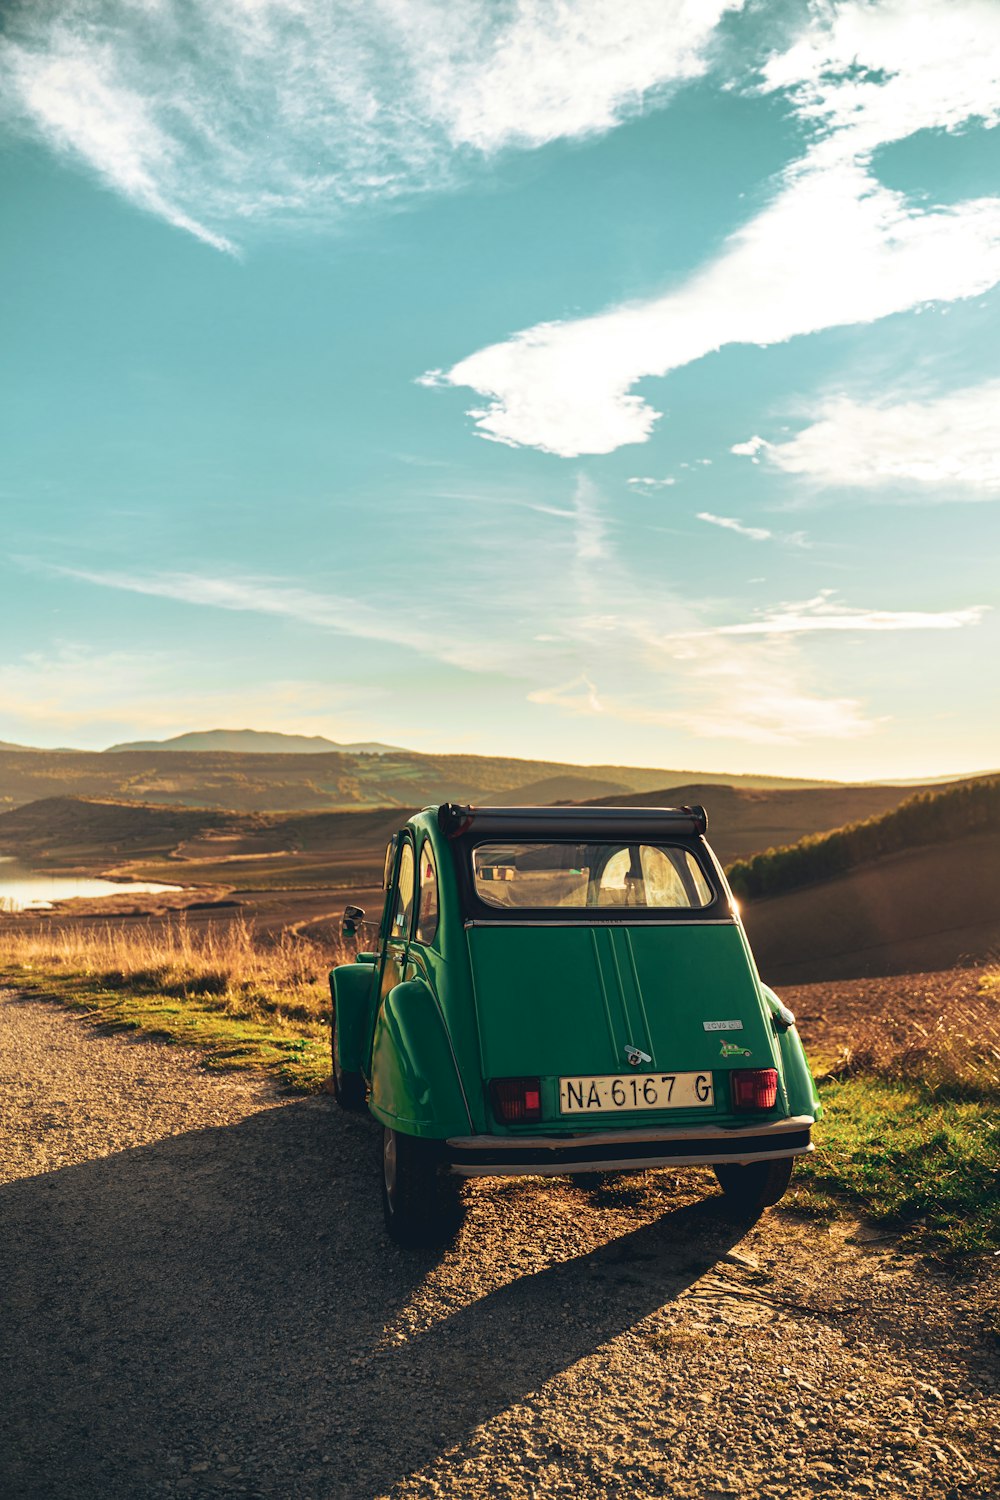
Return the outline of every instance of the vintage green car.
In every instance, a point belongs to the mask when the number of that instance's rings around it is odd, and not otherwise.
[[[822,1111],[791,1012],[759,978],[731,892],[707,841],[704,808],[472,807],[444,804],[411,817],[386,850],[384,905],[376,948],[331,971],[333,1089],[343,1109],[369,1109],[383,1129],[382,1182],[385,1223],[392,1238],[403,1244],[433,1243],[453,1234],[460,1216],[459,1179],[470,1176],[599,1173],[684,1165],[711,1165],[731,1209],[751,1217],[783,1196],[796,1156],[811,1151],[810,1131]],[[345,911],[344,932],[355,934],[365,913],[353,905]]]

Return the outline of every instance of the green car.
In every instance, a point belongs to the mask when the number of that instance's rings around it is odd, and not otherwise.
[[[382,1185],[386,1230],[399,1244],[433,1244],[455,1232],[462,1177],[599,1173],[684,1165],[711,1165],[731,1209],[750,1218],[779,1200],[788,1185],[795,1157],[812,1150],[810,1131],[822,1111],[791,1012],[759,978],[731,892],[707,841],[704,808],[558,807],[486,808],[444,804],[412,816],[388,846],[378,947],[331,971],[333,1089],[343,1109],[368,1109],[383,1128]],[[345,911],[344,932],[355,935],[365,914],[353,905]]]

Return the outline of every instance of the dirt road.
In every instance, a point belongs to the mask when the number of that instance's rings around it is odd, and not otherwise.
[[[0,1494],[7,1500],[134,1500],[138,1497],[235,1495],[280,1500],[373,1500],[377,1497],[629,1497],[996,1496],[1000,1488],[995,1277],[953,1281],[926,1273],[883,1240],[859,1244],[842,1224],[832,1232],[776,1212],[738,1241],[693,1173],[655,1172],[586,1190],[566,1181],[474,1184],[460,1243],[445,1256],[397,1251],[382,1237],[372,1122],[338,1114],[327,1098],[286,1100],[246,1077],[209,1077],[180,1049],[96,1034],[60,1008],[0,995]]]

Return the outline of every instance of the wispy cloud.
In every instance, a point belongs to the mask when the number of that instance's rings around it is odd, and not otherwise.
[[[6,8],[4,37],[0,38],[0,90],[5,113],[57,149],[83,162],[133,202],[226,251],[238,226],[254,219],[323,218],[356,205],[445,185],[478,156],[609,130],[678,83],[702,74],[720,16],[743,0],[574,0],[523,0],[502,7],[491,0],[378,0],[368,6],[345,0],[315,5],[294,0],[163,0],[150,4],[108,6],[104,0],[16,0]]]
[[[716,626],[708,630],[692,632],[688,638],[699,636],[787,636],[818,632],[897,631],[953,630],[979,624],[992,607],[987,604],[942,611],[886,610],[851,607],[839,602],[833,590],[825,589],[810,599],[797,603],[782,604],[764,611],[749,620]]]
[[[732,451],[788,473],[805,477],[822,486],[872,489],[904,486],[911,495],[915,487],[937,500],[991,499],[1000,496],[1000,379],[931,399],[862,401],[843,395],[822,401],[809,425],[787,442],[771,443],[758,436],[733,446]]]
[[[446,637],[414,619],[403,624],[396,611],[380,609],[338,593],[322,594],[275,579],[215,576],[188,572],[141,573],[81,568],[45,564],[42,570],[104,587],[142,595],[170,599],[191,605],[277,617],[349,636],[401,645],[433,655],[443,655],[448,648]]]
[[[627,725],[659,725],[721,742],[790,745],[815,739],[854,738],[877,727],[863,700],[827,690],[824,665],[810,660],[808,643],[821,632],[951,631],[979,624],[987,610],[981,605],[938,611],[869,608],[845,603],[828,589],[805,601],[780,603],[718,621],[720,605],[682,597],[660,576],[626,564],[615,545],[614,521],[607,519],[607,503],[587,476],[579,476],[568,503],[541,506],[533,528],[518,527],[516,557],[499,557],[494,548],[468,549],[460,576],[448,577],[439,597],[429,591],[418,618],[280,580],[208,576],[187,572],[137,574],[81,568],[56,568],[60,576],[207,609],[235,610],[412,649],[465,672],[500,674],[531,702],[577,716],[595,715]],[[504,526],[496,504],[486,512],[491,525]]]
[[[677,481],[675,476],[667,476],[660,478],[649,476],[632,476],[627,479],[627,484],[642,493],[650,493],[660,489],[669,488],[675,486]]]
[[[695,516],[698,520],[732,532],[754,542],[775,541],[784,545],[806,549],[810,549],[813,545],[804,531],[786,532],[776,532],[767,528],[747,525],[737,518],[716,515],[710,512],[700,512]]]
[[[96,651],[64,643],[0,664],[0,710],[5,734],[30,739],[37,729],[74,736],[83,731],[91,743],[106,743],[121,736],[153,732],[175,733],[228,721],[285,731],[335,734],[357,722],[358,713],[379,696],[379,690],[361,684],[348,687],[292,679],[255,681],[241,686],[223,680],[196,688],[190,684],[194,663],[177,652]]]
[[[773,539],[774,534],[771,530],[759,527],[747,526],[737,518],[718,516],[708,512],[699,512],[695,518],[699,520],[733,532],[754,541],[761,542]]]
[[[698,738],[727,742],[778,746],[799,744],[813,740],[851,740],[873,733],[878,723],[866,716],[862,700],[821,694],[805,685],[803,664],[792,656],[787,642],[771,642],[737,653],[720,642],[704,640],[685,663],[683,694],[627,694],[617,687],[603,693],[586,673],[564,683],[529,693],[530,701],[557,707],[576,716],[609,718],[617,722],[681,730]]]
[[[562,456],[607,452],[649,439],[660,413],[632,389],[641,378],[664,375],[730,343],[771,345],[824,329],[869,322],[928,303],[971,297],[1000,281],[1000,197],[989,197],[932,207],[880,185],[870,165],[876,147],[926,128],[954,129],[970,121],[995,122],[1000,96],[1000,7],[978,0],[929,7],[920,0],[847,1],[820,9],[795,44],[766,62],[760,88],[785,92],[814,137],[804,156],[782,175],[771,203],[732,236],[717,258],[665,296],[573,322],[539,324],[470,355],[445,372],[429,372],[424,383],[472,388],[486,399],[469,412],[481,437],[514,446],[529,446]]]

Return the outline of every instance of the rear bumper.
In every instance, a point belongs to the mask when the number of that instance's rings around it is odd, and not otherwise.
[[[451,1172],[464,1176],[519,1175],[559,1175],[580,1172],[632,1170],[663,1166],[710,1165],[723,1162],[739,1164],[798,1156],[813,1151],[810,1135],[813,1116],[801,1116],[745,1127],[728,1128],[713,1126],[683,1129],[596,1131],[575,1135],[520,1137],[488,1135],[452,1138],[446,1141]]]

